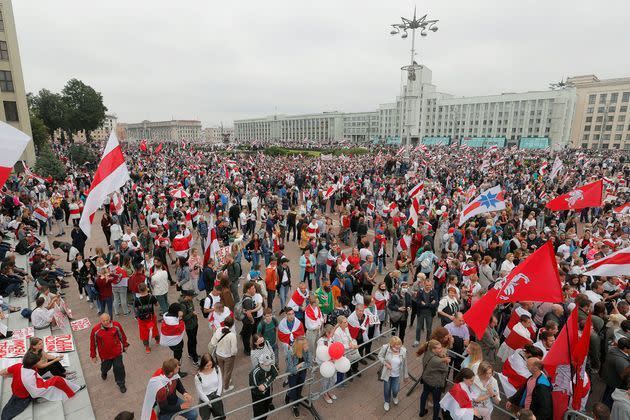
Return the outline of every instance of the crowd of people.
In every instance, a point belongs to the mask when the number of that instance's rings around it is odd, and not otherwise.
[[[34,281],[37,291],[36,306],[26,313],[36,328],[53,327],[65,293],[76,293],[67,280],[73,276],[79,296],[98,318],[90,333],[90,359],[99,364],[103,381],[111,369],[120,392],[126,393],[124,353],[130,345],[119,318],[134,316],[144,352],[151,353],[159,345],[173,352],[148,381],[140,419],[169,419],[178,412],[185,418],[225,418],[224,397],[234,390],[233,374],[236,361],[244,356],[251,365],[249,380],[253,416],[262,416],[284,404],[298,417],[305,381],[317,380],[317,392],[326,404],[337,404],[339,389],[360,376],[369,363],[379,365],[378,379],[383,382],[383,415],[399,404],[400,390],[418,376],[422,389],[417,407],[420,415],[489,419],[498,405],[525,419],[553,419],[577,399],[575,387],[562,388],[560,379],[545,370],[545,358],[574,310],[579,318],[580,335],[591,336],[585,370],[592,383],[603,383],[604,393],[579,395],[579,408],[600,419],[627,416],[630,379],[630,298],[626,276],[584,276],[589,263],[628,247],[627,181],[630,171],[624,152],[590,153],[436,147],[407,154],[385,149],[354,156],[336,156],[326,160],[300,156],[268,156],[262,153],[218,153],[192,147],[166,147],[158,154],[129,145],[124,152],[132,180],[106,201],[94,221],[91,232],[102,231],[104,241],[86,250],[87,237],[77,224],[91,184],[92,172],[67,160],[68,179],[45,182],[26,175],[13,175],[3,188],[1,233],[16,240],[16,246],[1,247],[0,295],[6,297],[25,293],[25,282]],[[478,336],[465,324],[464,313],[538,249],[550,241],[553,247],[563,291],[563,301],[513,303],[496,307],[484,336]],[[607,195],[601,206],[575,211],[552,211],[544,207],[550,199],[589,182],[604,178]],[[500,184],[506,209],[484,213],[459,223],[461,210],[482,191]],[[347,372],[325,377],[315,369],[323,363],[317,348],[340,342],[351,365]],[[61,377],[74,388],[73,376],[40,350],[37,363],[26,356],[20,368]],[[13,254],[30,255],[30,275],[15,268]],[[36,396],[14,390],[11,407],[24,407]],[[196,340],[203,319],[212,331],[209,343]],[[453,389],[471,406],[451,409]],[[287,390],[282,403],[270,397],[283,388],[275,379],[282,375]],[[65,271],[51,253],[61,250],[71,270]],[[565,164],[552,178],[547,168],[556,158]],[[183,371],[184,343],[194,372]],[[194,390],[186,390],[181,379],[194,373]],[[409,362],[419,356],[421,372],[410,372]],[[517,346],[509,336],[513,332],[524,338]],[[510,381],[514,389],[508,391],[499,374]],[[519,371],[517,376],[505,371],[506,364]],[[117,418],[131,418],[134,406]],[[61,157],[67,145],[54,144]]]

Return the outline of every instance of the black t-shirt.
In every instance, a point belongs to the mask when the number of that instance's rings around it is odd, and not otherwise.
[[[158,304],[157,300],[154,295],[149,295],[137,297],[134,298],[134,308],[136,313],[136,317],[141,320],[146,320],[151,318],[154,314],[154,308],[153,306]]]
[[[250,311],[255,308],[255,303],[252,296],[246,295],[244,297],[243,295],[242,305],[243,311]],[[244,316],[243,323],[250,324],[254,322],[248,317],[248,316]],[[253,317],[256,314],[252,314]]]

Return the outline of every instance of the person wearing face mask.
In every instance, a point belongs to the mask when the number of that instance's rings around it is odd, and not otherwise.
[[[272,400],[270,397],[271,393],[271,387],[278,374],[277,368],[273,363],[274,359],[268,355],[264,355],[260,357],[258,364],[249,374],[249,381],[250,389],[253,405],[253,417],[266,419],[265,414],[273,409]]]

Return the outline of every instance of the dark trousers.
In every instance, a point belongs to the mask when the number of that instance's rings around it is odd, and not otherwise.
[[[405,317],[403,317],[400,321],[391,324],[393,328],[395,328],[398,332],[398,337],[404,342],[406,326],[407,325],[407,321]]]
[[[267,299],[268,302],[266,307],[273,308],[273,301],[275,297],[276,293],[276,291],[274,290],[267,290],[267,295],[268,293]]]
[[[442,392],[442,387],[435,387],[425,384],[424,383],[423,388],[420,400],[420,413],[424,412],[426,407],[426,403],[430,393],[432,395],[433,403],[433,420],[439,420],[440,406],[440,400]]]
[[[39,224],[39,233],[37,233],[41,236],[42,235],[46,235],[46,232],[47,222],[45,221],[38,220]]]
[[[255,395],[253,390],[251,393],[253,405],[253,417],[261,416],[270,411],[270,406],[272,402],[272,398],[269,398],[270,394],[270,389],[267,389],[264,394],[261,395],[257,393]],[[266,416],[260,418],[265,419],[268,417]]]
[[[3,420],[8,420],[12,419],[16,417],[26,409],[33,399],[30,396],[24,399],[16,397],[15,395],[12,395],[2,411],[0,419]]]
[[[113,359],[105,360],[101,361],[101,374],[107,374],[109,370],[113,367],[113,369],[115,380],[118,386],[125,385],[125,376],[126,378],[125,368],[123,363],[123,359],[122,355],[121,355]]]
[[[66,371],[66,370],[59,361],[57,361],[43,368],[38,368],[38,372],[41,376],[48,372],[54,376],[60,376],[65,377]]]
[[[224,408],[222,400],[217,400],[219,401],[213,402],[209,405],[199,407],[199,414],[202,420],[210,420],[211,418],[214,420],[221,420],[225,419],[224,412]],[[216,392],[207,396],[210,401],[211,401],[217,398]],[[199,403],[203,403],[201,400]]]
[[[113,297],[109,297],[109,298],[100,299],[98,302],[99,306],[99,314],[103,314],[104,313],[106,309],[111,319],[113,319]]]
[[[240,334],[243,342],[243,346],[245,354],[249,356],[251,352],[251,340],[252,336],[255,331],[255,322],[247,323],[244,322]]]
[[[613,402],[612,395],[615,389],[615,387],[608,385],[607,384],[604,392],[602,396],[602,400],[601,402],[605,404],[610,409],[612,409]]]
[[[294,223],[287,225],[286,240],[289,241],[290,234],[292,233],[292,241],[295,241],[296,239],[296,232],[297,234],[296,224]]]
[[[181,342],[176,345],[172,346],[169,346],[173,353],[173,357],[179,361],[181,361],[183,350],[184,345],[183,340]]]
[[[302,398],[302,386],[305,382],[307,370],[301,370],[295,374],[288,377],[289,388],[293,388],[288,391],[285,397],[285,404],[289,404]]]
[[[187,342],[188,353],[189,355],[195,363],[198,362],[199,356],[197,353],[197,338],[198,326],[194,326],[196,327],[190,329],[186,329],[186,333],[188,341]]]

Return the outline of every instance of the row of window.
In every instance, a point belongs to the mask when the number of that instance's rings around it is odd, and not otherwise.
[[[612,131],[612,129],[613,125],[611,124],[609,125],[595,125],[594,127],[594,131],[601,131],[603,126],[604,127],[604,131]],[[624,129],[625,125],[621,124],[617,124],[615,128],[616,131],[624,131]],[[584,131],[591,131],[591,125],[585,125],[584,127]],[[630,130],[630,124],[627,129]]]
[[[432,128],[431,133],[433,134],[437,132],[439,134],[442,132],[450,134],[454,131],[451,129],[436,129]],[[540,133],[540,128],[538,127],[535,128],[529,127],[527,131],[529,133]],[[525,129],[521,128],[512,128],[510,133],[523,133]],[[493,133],[493,128],[483,128],[481,130],[482,133]],[[506,128],[501,129],[499,128],[495,133],[508,133]],[[470,136],[474,132],[476,133],[480,130],[474,129],[468,129],[468,133]],[[459,129],[459,131],[459,133],[463,135],[466,131],[465,129]],[[550,128],[546,127],[544,131],[549,134]],[[457,133],[458,129],[455,129]]]
[[[610,107],[603,106],[599,106],[597,109],[597,113],[615,113],[617,109],[616,106],[608,106]],[[623,105],[619,107],[619,112],[624,113],[628,111],[628,107],[627,105]],[[594,107],[590,106],[589,106],[586,111],[589,115],[590,114],[594,113]]]
[[[609,144],[607,143],[602,143],[601,148],[602,149],[609,149]],[[614,144],[612,145],[612,149],[621,149],[620,144]],[[630,150],[630,143],[625,143],[624,145],[624,149],[626,150]],[[592,149],[598,149],[600,145],[596,144],[592,144]],[[587,149],[588,147],[588,143],[582,143],[582,148]]]
[[[618,122],[622,122],[626,121],[626,115],[618,115],[617,118]],[[606,122],[613,122],[614,120],[614,115],[610,115],[606,117]],[[597,116],[596,118],[596,122],[603,122],[603,116]],[[588,116],[587,118],[586,116],[586,122],[590,122],[594,121],[592,116]]]
[[[620,95],[620,94],[616,92],[612,93],[611,92],[609,97],[607,93],[599,93],[599,103],[602,104],[609,103],[616,104]],[[630,102],[630,92],[624,92],[621,94],[622,102],[625,103]],[[596,103],[597,98],[597,94],[590,94],[588,103],[592,105]]]
[[[590,139],[594,140],[592,141],[606,140],[610,140],[611,138],[611,134],[607,133],[603,134],[593,134],[591,139],[591,135],[587,134],[583,134],[583,141],[587,141]],[[618,141],[622,140],[623,136],[623,134],[619,134],[619,133],[614,135],[613,139],[617,141]],[[630,134],[626,134],[625,139],[626,141],[630,141]]]

